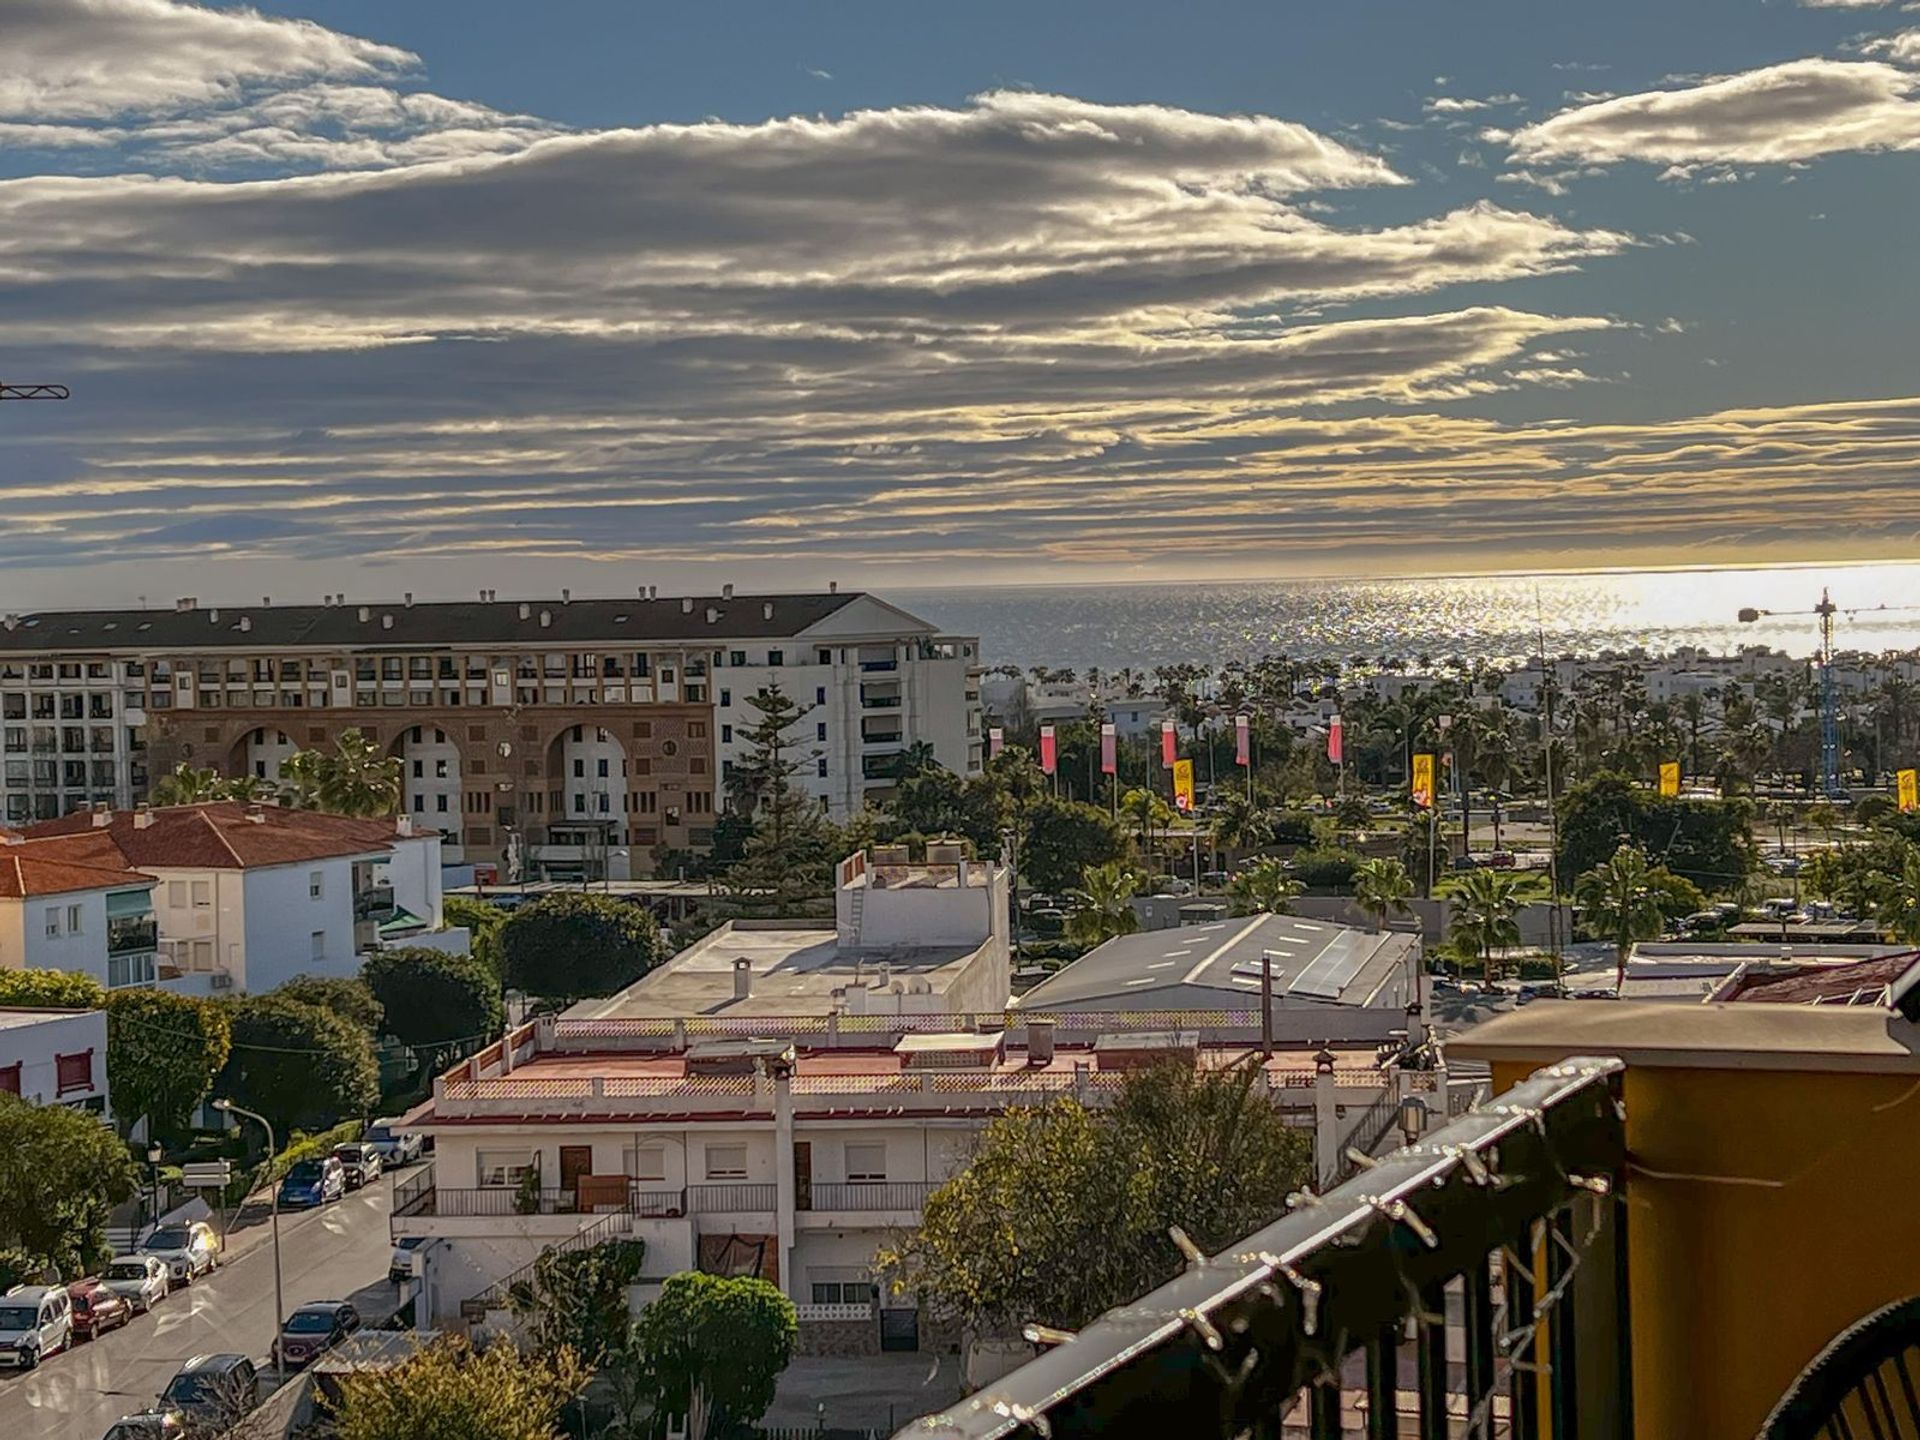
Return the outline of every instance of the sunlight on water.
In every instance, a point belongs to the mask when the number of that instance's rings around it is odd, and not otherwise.
[[[1394,656],[1513,661],[1536,652],[1538,624],[1550,653],[1642,649],[1658,655],[1688,644],[1723,653],[1756,643],[1804,656],[1817,648],[1816,620],[1809,614],[1781,614],[1743,625],[1737,618],[1742,607],[1809,612],[1828,585],[1838,606],[1836,647],[1874,652],[1920,647],[1920,563],[1775,568],[1245,583],[1163,584],[887,591],[890,597],[953,633],[979,633],[986,662],[1106,668],[1253,659],[1270,652],[1312,657]]]

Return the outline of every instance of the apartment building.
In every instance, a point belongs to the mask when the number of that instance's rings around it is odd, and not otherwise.
[[[179,763],[273,780],[289,756],[356,728],[402,762],[403,811],[446,834],[446,859],[492,866],[494,878],[624,878],[649,872],[653,847],[696,848],[709,842],[728,767],[744,751],[755,691],[776,682],[808,711],[787,735],[806,770],[797,780],[836,815],[848,815],[888,786],[899,754],[924,741],[941,764],[968,774],[981,766],[977,641],[939,635],[931,625],[863,593],[736,596],[728,586],[719,596],[664,598],[648,587],[630,599],[500,600],[489,590],[477,602],[352,604],[337,596],[320,605],[203,606],[189,597],[171,608],[8,615],[0,624],[0,800],[8,824],[43,822],[99,802],[124,809]]]
[[[297,975],[354,976],[367,953],[389,943],[425,943],[465,952],[466,931],[443,931],[440,836],[414,828],[410,818],[364,820],[261,805],[221,803],[150,810],[81,812],[0,839],[0,963],[92,973],[109,986],[148,984],[191,994],[267,992]],[[4,895],[10,872],[39,893],[15,903]],[[56,883],[87,887],[55,893]],[[21,948],[15,950],[15,912]]]
[[[106,1014],[102,1011],[43,1008],[0,1008],[0,1094],[14,1095],[34,1104],[59,1104],[105,1116],[110,1115],[106,1062]]]

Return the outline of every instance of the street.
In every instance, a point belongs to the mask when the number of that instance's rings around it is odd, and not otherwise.
[[[226,1261],[218,1271],[171,1295],[152,1312],[105,1336],[49,1358],[33,1373],[0,1379],[0,1435],[13,1440],[99,1440],[116,1418],[148,1407],[185,1359],[200,1353],[239,1352],[252,1356],[265,1372],[274,1326],[273,1246],[261,1241]],[[281,1216],[282,1260],[287,1309],[312,1300],[349,1298],[363,1286],[384,1285],[390,1253],[388,1222],[390,1185],[383,1179],[320,1210]]]

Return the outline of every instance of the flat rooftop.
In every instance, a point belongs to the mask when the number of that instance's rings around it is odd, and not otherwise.
[[[1262,915],[1128,935],[1109,940],[1025,994],[1017,1003],[1022,1010],[1126,1009],[1187,1010],[1244,1006],[1260,993],[1263,953],[1272,956],[1272,992],[1278,1005],[1364,1006],[1375,1003],[1403,1004],[1402,987],[1419,947],[1419,937],[1403,931],[1375,931],[1281,915]]]
[[[565,1013],[567,1019],[678,1018],[704,1015],[790,1017],[824,1014],[843,1007],[834,993],[856,983],[890,990],[897,983],[907,992],[939,997],[951,987],[985,944],[901,947],[842,947],[832,926],[721,929],[686,949],[614,997],[579,1002]],[[750,993],[745,999],[735,999],[735,961],[746,959],[751,975]]]
[[[14,1008],[0,1008],[0,1030],[26,1027],[53,1020],[59,1020],[94,1013],[85,1009],[69,1008],[37,1008],[18,1007]]]

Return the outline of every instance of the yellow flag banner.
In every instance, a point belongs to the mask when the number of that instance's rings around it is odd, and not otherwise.
[[[1411,787],[1412,802],[1416,807],[1431,808],[1434,802],[1435,789],[1434,780],[1434,756],[1430,753],[1418,753],[1413,756]]]
[[[1659,768],[1659,794],[1664,797],[1676,797],[1680,789],[1681,767],[1678,761],[1662,762]]]
[[[1920,807],[1920,773],[1913,769],[1903,769],[1897,772],[1897,794],[1899,810],[1903,813],[1911,813]]]
[[[1191,758],[1176,760],[1172,766],[1175,801],[1177,809],[1184,813],[1193,813],[1195,802],[1194,762]]]

